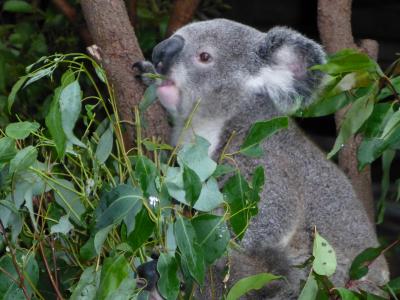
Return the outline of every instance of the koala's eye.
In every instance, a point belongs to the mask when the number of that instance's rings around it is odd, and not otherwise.
[[[211,56],[210,54],[206,52],[202,52],[201,54],[200,52],[199,58],[200,62],[205,63],[209,62],[211,60]]]

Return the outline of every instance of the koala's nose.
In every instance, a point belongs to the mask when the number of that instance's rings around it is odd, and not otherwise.
[[[161,73],[161,74],[165,74],[168,70],[170,66],[173,62],[179,52],[183,49],[184,44],[184,40],[180,35],[175,35],[161,42],[153,49],[152,58],[153,63],[156,67],[157,71]]]

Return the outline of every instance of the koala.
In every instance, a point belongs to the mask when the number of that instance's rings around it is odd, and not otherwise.
[[[154,48],[151,63],[144,61],[134,65],[143,73],[156,71],[166,77],[158,83],[157,94],[161,103],[172,117],[173,125],[171,143],[176,145],[181,134],[183,142],[190,142],[195,135],[202,136],[210,142],[209,154],[214,158],[218,157],[233,131],[236,133],[227,150],[229,154],[238,150],[243,141],[250,126],[256,121],[290,114],[298,108],[305,107],[314,101],[323,80],[323,73],[309,70],[312,65],[325,63],[325,53],[320,45],[291,29],[284,27],[274,27],[265,33],[248,26],[225,19],[215,19],[186,25]],[[270,137],[262,145],[265,154],[261,158],[235,157],[236,163],[245,175],[250,175],[256,166],[264,165],[266,173],[266,183],[261,195],[258,214],[251,222],[246,233],[240,243],[241,249],[230,252],[230,275],[227,285],[230,286],[243,277],[263,272],[268,272],[285,276],[286,280],[277,282],[249,295],[247,299],[297,299],[300,292],[300,282],[307,279],[309,269],[293,267],[303,263],[312,253],[313,227],[331,243],[336,252],[338,265],[332,281],[342,287],[348,279],[348,270],[353,258],[366,248],[378,246],[374,225],[369,220],[361,202],[357,197],[349,180],[299,128],[291,119],[289,128]],[[213,282],[209,281],[197,294],[199,299],[220,299],[224,291],[222,280],[224,265],[222,260],[214,269]],[[380,258],[372,264],[366,279],[380,284],[388,280],[389,272],[384,258]],[[182,133],[185,123],[198,101],[197,109],[193,116],[190,129]],[[149,84],[149,78],[142,77]]]

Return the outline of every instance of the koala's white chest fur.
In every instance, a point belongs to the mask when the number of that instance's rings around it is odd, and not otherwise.
[[[204,138],[211,144],[208,151],[208,154],[211,155],[214,153],[220,143],[221,136],[225,121],[225,119],[204,120],[204,119],[199,120],[193,119],[191,127],[186,134],[184,134],[184,142],[189,142],[193,135],[194,134],[200,136]]]

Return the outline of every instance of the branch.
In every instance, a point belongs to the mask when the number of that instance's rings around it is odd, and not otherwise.
[[[13,265],[17,273],[19,279],[18,286],[21,288],[26,299],[29,300],[31,299],[28,293],[24,283],[24,277],[19,268],[18,263],[16,258],[16,254],[13,247],[10,245],[5,228],[1,220],[0,221],[0,232],[3,236],[5,244],[10,250],[10,252],[12,260]]]
[[[190,22],[192,20],[198,6],[201,0],[174,0],[173,6],[167,30],[167,36],[172,35],[176,30]]]
[[[352,0],[318,0],[318,27],[323,44],[328,53],[333,53],[345,48],[360,49],[372,58],[376,60],[378,55],[378,44],[376,41],[367,39],[360,42],[359,48],[354,41],[351,24],[351,14]],[[348,176],[357,195],[362,202],[372,222],[374,220],[375,211],[372,190],[372,184],[370,166],[365,167],[360,173],[358,169],[357,150],[363,139],[359,134],[351,138],[339,152],[339,165],[346,175]],[[338,131],[347,111],[350,107],[346,107],[336,112],[335,117],[336,127]]]
[[[59,300],[63,300],[63,298],[58,286],[56,282],[53,277],[51,270],[46,259],[43,246],[42,241],[39,241],[39,251],[42,257],[42,259],[49,277],[50,279],[51,284],[57,296],[57,299]]]
[[[134,119],[133,108],[139,104],[144,91],[144,87],[139,81],[135,79],[131,69],[133,63],[144,59],[128,16],[123,0],[81,0],[81,4],[87,25],[94,42],[101,50],[102,63],[107,73],[109,79],[116,93],[117,104],[121,120],[126,126],[126,131],[124,137],[124,142],[128,149],[134,145],[135,129],[131,124]],[[148,137],[152,136],[158,136],[167,142],[169,135],[169,129],[165,112],[158,103],[150,108],[145,115],[148,126],[143,134]]]

